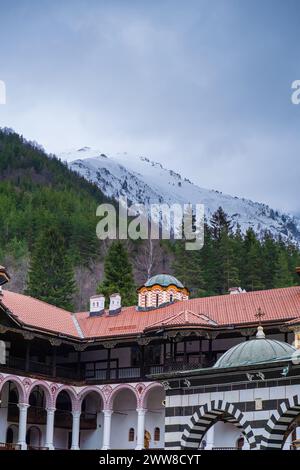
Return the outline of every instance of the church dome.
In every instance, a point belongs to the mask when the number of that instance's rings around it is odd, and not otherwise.
[[[181,289],[184,288],[183,284],[177,279],[174,276],[166,274],[159,274],[152,277],[145,283],[145,287],[150,287],[154,285],[159,285],[163,287],[167,287],[171,285],[175,285],[177,287]]]
[[[217,361],[213,367],[218,368],[239,367],[258,363],[262,363],[277,360],[290,358],[292,354],[297,350],[294,347],[287,343],[269,339],[266,339],[262,327],[259,326],[255,339],[243,342],[233,347],[223,354]]]

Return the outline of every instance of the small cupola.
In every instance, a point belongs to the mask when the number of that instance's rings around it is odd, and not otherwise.
[[[102,316],[104,314],[105,310],[105,298],[103,294],[97,294],[99,295],[95,295],[90,298],[90,317]]]
[[[115,293],[110,295],[109,314],[110,315],[116,315],[120,313],[121,311],[121,296],[119,293]]]
[[[173,276],[166,274],[160,274],[154,276],[147,280],[145,284],[138,289],[138,310],[150,310],[168,305],[174,302],[184,300],[188,300],[189,296],[189,290],[177,279]]]

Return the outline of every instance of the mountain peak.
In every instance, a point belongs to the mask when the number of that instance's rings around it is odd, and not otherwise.
[[[119,153],[113,156],[94,150],[89,147],[85,147],[77,151],[68,153],[68,159],[70,167],[88,180],[96,184],[108,197],[117,199],[121,196],[126,196],[132,203],[141,203],[146,205],[166,203],[193,204],[202,203],[205,207],[206,217],[209,221],[213,213],[221,206],[232,220],[233,228],[239,227],[244,234],[250,226],[258,235],[262,235],[265,231],[269,231],[275,238],[279,237],[300,244],[300,219],[289,214],[283,213],[264,204],[247,199],[229,195],[215,190],[203,188],[193,183],[188,179],[171,169],[166,169],[160,162],[156,162],[145,156],[136,156],[125,153]],[[66,154],[60,154],[61,158],[66,159]]]

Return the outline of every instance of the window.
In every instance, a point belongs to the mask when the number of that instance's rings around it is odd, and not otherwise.
[[[154,432],[154,441],[160,441],[160,429],[159,427],[155,427]]]
[[[159,294],[156,294],[156,307],[160,306],[159,305]]]
[[[173,302],[173,294],[170,294],[170,302]]]
[[[141,351],[139,347],[140,346],[133,346],[131,349],[131,366],[137,367],[135,366],[140,366],[142,358],[141,357]]]
[[[148,345],[145,349],[145,364],[150,365],[157,365],[161,364],[161,345],[159,344],[155,345]]]
[[[128,439],[129,442],[133,442],[135,439],[135,432],[134,428],[130,428],[129,430]]]

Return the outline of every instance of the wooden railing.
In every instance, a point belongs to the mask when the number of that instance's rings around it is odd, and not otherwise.
[[[56,365],[55,370],[55,379],[67,380],[65,382],[79,382],[96,383],[118,381],[123,381],[135,379],[144,379],[148,375],[181,370],[188,370],[200,368],[208,366],[207,362],[204,366],[199,362],[172,361],[166,360],[164,364],[141,365],[125,367],[117,367],[115,360],[113,360],[108,368],[107,361],[96,361],[94,369],[88,370],[84,364],[78,369],[77,364],[63,365]],[[4,370],[14,371],[19,374],[27,374],[40,375],[47,378],[53,377],[53,366],[45,363],[30,361],[28,367],[28,372],[26,372],[25,364],[25,360],[21,358],[10,357],[7,363],[0,365],[0,370]]]

